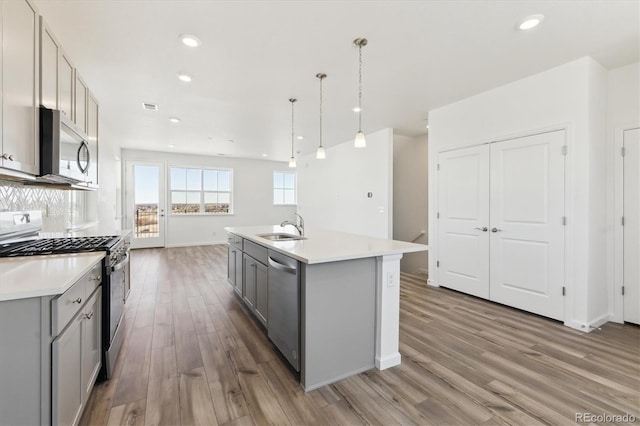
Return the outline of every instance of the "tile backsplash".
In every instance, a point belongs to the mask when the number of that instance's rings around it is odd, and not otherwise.
[[[39,210],[42,212],[43,222],[43,231],[52,232],[62,231],[65,227],[68,205],[67,198],[63,190],[29,186],[14,182],[0,180],[0,211]]]

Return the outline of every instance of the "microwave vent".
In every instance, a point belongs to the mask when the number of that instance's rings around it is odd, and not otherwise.
[[[146,103],[142,103],[143,109],[153,111],[158,111],[158,105],[156,104]]]

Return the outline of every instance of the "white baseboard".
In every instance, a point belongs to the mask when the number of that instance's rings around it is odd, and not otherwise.
[[[587,323],[580,322],[576,321],[568,321],[564,322],[564,325],[569,327],[586,333],[590,332],[611,320],[611,315],[607,313],[602,315],[599,317]]]
[[[402,364],[401,363],[401,356],[399,352],[380,358],[376,357],[375,362],[376,368],[382,370]]]
[[[167,248],[188,247],[199,246],[208,245],[212,245],[227,244],[227,240],[222,240],[224,241],[215,241],[197,242],[179,243],[165,244],[166,249]]]

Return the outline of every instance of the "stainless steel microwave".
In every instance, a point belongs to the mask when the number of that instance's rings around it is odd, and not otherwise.
[[[57,110],[40,107],[40,180],[54,183],[69,184],[88,183],[89,177],[89,170],[91,163],[89,146],[85,136],[75,129],[75,125]]]

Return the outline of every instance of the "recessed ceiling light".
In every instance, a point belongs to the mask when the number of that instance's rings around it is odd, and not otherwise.
[[[263,152],[262,157],[266,157],[269,155],[265,153],[264,154]]]
[[[173,144],[169,144],[168,147],[171,148],[175,148],[175,145]]]
[[[158,111],[158,105],[156,104],[147,103],[143,102],[142,105],[143,109],[148,110],[154,111]]]
[[[169,120],[171,123],[180,123],[181,121],[181,119],[176,117],[173,117],[169,118]]]
[[[352,110],[357,113],[357,112],[361,112],[362,109],[359,107],[354,107]]]
[[[190,82],[192,81],[192,77],[188,74],[184,73],[178,73],[177,76],[181,81],[186,82]]]
[[[179,37],[180,41],[185,45],[189,47],[197,47],[201,45],[201,40],[197,37],[191,34],[181,34]]]
[[[539,25],[544,19],[544,15],[540,14],[535,14],[526,17],[520,20],[517,27],[521,30],[528,30],[533,28]]]
[[[298,141],[299,140],[303,140],[304,138],[304,136],[297,136]]]

